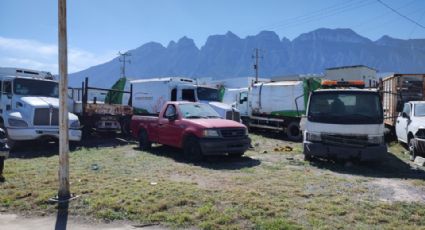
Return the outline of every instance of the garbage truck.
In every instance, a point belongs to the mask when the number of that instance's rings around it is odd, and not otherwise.
[[[264,82],[256,83],[247,88],[233,89],[227,89],[224,91],[223,102],[230,104],[240,110],[242,122],[249,128],[259,128],[285,132],[288,138],[293,141],[302,141],[302,135],[299,126],[301,116],[305,114],[305,110],[309,94],[320,87],[320,78],[306,78],[299,80],[292,80],[272,82]]]
[[[165,78],[157,78],[134,80],[130,81],[133,87],[132,98],[134,114],[143,115],[158,115],[160,112],[164,104],[168,101],[182,101],[199,102],[208,104],[223,118],[240,122],[240,112],[235,108],[220,101],[220,92],[216,87],[204,85],[198,85],[196,81],[190,78],[176,77],[167,77]]]

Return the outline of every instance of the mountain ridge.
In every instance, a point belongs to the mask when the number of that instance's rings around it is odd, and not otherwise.
[[[292,40],[285,37],[281,37],[273,31],[262,31],[255,35],[250,35],[242,38],[230,31],[221,35],[210,35],[203,46],[197,47],[194,40],[185,36],[175,41],[170,41],[167,46],[154,42],[149,42],[129,51],[132,55],[131,64],[126,66],[126,74],[130,79],[148,78],[164,76],[207,77],[219,79],[254,75],[252,54],[255,48],[259,48],[261,57],[259,71],[261,77],[266,77],[295,74],[321,73],[326,68],[350,65],[366,65],[384,72],[425,72],[425,39],[412,39],[406,40],[394,38],[385,35],[374,41],[360,35],[350,29],[334,29],[321,28],[302,34]],[[91,67],[85,70],[70,74],[69,81],[71,86],[80,86],[83,79],[89,77],[90,85],[109,88],[120,76],[120,64],[117,57],[105,63]]]

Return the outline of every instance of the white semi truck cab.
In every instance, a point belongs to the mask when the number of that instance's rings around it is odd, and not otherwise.
[[[7,134],[9,144],[11,148],[15,147],[18,141],[24,141],[42,139],[57,139],[59,136],[59,89],[58,82],[54,81],[52,75],[46,72],[42,72],[12,68],[0,68],[0,127],[4,128]],[[80,141],[81,137],[80,124],[77,116],[69,112],[69,141]]]
[[[336,86],[341,85],[345,86],[344,88],[324,89],[314,91],[310,94],[306,116],[303,121],[303,144],[304,156],[306,160],[310,160],[314,157],[327,158],[350,159],[354,158],[365,161],[379,161],[387,152],[387,147],[384,140],[384,133],[383,112],[380,95],[378,90],[349,88],[350,84],[346,82],[326,81],[321,85]]]

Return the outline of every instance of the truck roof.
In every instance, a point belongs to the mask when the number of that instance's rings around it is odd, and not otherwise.
[[[409,101],[409,103],[418,104],[425,104],[425,101]]]
[[[12,79],[20,78],[21,79],[27,79],[43,81],[55,82],[59,82],[57,80],[49,79],[48,77],[48,79],[40,77],[36,77],[22,76],[17,76],[8,74],[4,74],[0,73],[0,77],[4,77]]]
[[[188,78],[180,77],[159,77],[157,78],[141,79],[129,81],[133,84],[135,83],[152,82],[169,82],[173,81],[174,82],[178,82],[190,84],[196,84],[196,81],[192,79]]]
[[[333,89],[319,89],[313,92],[333,92],[337,91],[348,92],[378,92],[378,90],[376,89],[366,89],[350,88],[337,88]]]

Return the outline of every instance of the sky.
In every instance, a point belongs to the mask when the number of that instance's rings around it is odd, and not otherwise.
[[[196,45],[201,49],[209,35],[223,34],[230,30],[241,38],[257,34],[263,30],[275,31],[279,36],[292,40],[301,34],[320,28],[350,28],[359,34],[375,41],[384,35],[402,39],[425,38],[425,29],[390,10],[376,0],[67,0],[68,68],[70,73],[86,69],[91,66],[103,63],[117,57],[117,53],[137,48],[145,43],[153,41],[166,45],[172,40],[176,41],[185,35],[194,40]],[[48,71],[56,74],[58,70],[57,31],[58,23],[57,0],[0,0],[0,67],[17,67]],[[425,0],[380,0],[400,13],[425,27]]]

